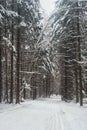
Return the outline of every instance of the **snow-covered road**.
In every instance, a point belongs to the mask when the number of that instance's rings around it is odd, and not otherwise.
[[[73,103],[67,103],[63,102],[59,99],[55,97],[53,97],[49,99],[44,99],[33,101],[28,101],[19,105],[9,105],[1,104],[0,107],[0,130],[87,130],[87,107],[78,107],[80,106]]]

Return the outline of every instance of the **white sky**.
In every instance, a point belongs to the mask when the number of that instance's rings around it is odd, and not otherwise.
[[[43,9],[44,9],[48,16],[53,10],[54,8],[54,2],[57,0],[40,0],[41,5]]]

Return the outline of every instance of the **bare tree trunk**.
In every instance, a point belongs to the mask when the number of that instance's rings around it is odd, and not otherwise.
[[[6,71],[6,77],[5,81],[6,93],[6,99],[8,103],[8,59],[7,48],[5,44],[5,59],[6,65],[5,63]],[[7,18],[5,16],[5,37],[7,37]],[[7,9],[6,4],[6,0],[5,3],[5,9]],[[5,15],[6,15],[6,14],[5,13]]]
[[[13,87],[14,89],[13,84],[13,49],[12,47],[11,56],[11,78],[10,91],[10,103],[13,103]],[[14,22],[12,18],[12,37],[11,40],[13,46],[14,44]],[[14,11],[14,0],[12,0],[12,11]]]
[[[20,33],[20,29],[18,29],[18,33],[17,42],[17,83],[16,96],[16,103],[19,103],[20,102],[19,98],[20,86],[20,71],[19,73],[20,69],[20,35],[19,37]]]
[[[1,45],[1,38],[2,36],[1,35],[2,32],[1,32],[1,27],[0,27],[0,102],[2,102],[2,45]],[[1,25],[0,25],[1,26]]]
[[[7,49],[5,47],[5,54],[6,66],[6,84],[5,82],[6,86],[5,84],[6,88],[6,99],[8,104],[8,60]]]
[[[81,61],[81,44],[80,37],[81,33],[80,35],[80,29],[79,16],[79,10],[77,9],[77,26],[78,40],[78,59],[80,63]],[[83,100],[82,87],[82,69],[80,64],[78,68],[79,70],[79,78],[80,92],[80,106],[84,105],[83,104]],[[78,7],[78,1],[77,3],[77,7]]]
[[[10,103],[13,103],[13,52],[11,52],[11,78],[10,91]]]
[[[17,32],[17,82],[16,95],[16,103],[19,103],[20,101],[20,27],[18,27]],[[20,16],[20,9],[18,4],[18,13]],[[20,18],[18,18],[18,26],[20,22]]]
[[[76,103],[80,102],[79,101],[79,97],[78,88],[79,90],[78,85],[78,72],[76,67],[75,69],[75,79],[76,91]]]
[[[65,94],[64,99],[67,100],[67,95],[68,97],[67,92],[67,63],[65,61],[65,87],[64,96]]]
[[[0,44],[0,102],[2,102],[2,49]],[[1,40],[1,39],[0,39]],[[1,43],[0,43],[1,44]]]

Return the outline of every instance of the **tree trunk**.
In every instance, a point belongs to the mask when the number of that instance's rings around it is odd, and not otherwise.
[[[79,10],[77,9],[77,27],[78,41],[78,58],[79,62],[81,62],[81,45],[80,34],[81,36],[80,31],[80,27],[79,14]],[[84,105],[83,104],[83,100],[82,89],[82,69],[80,63],[78,69],[79,69],[79,78],[80,92],[80,106]],[[78,7],[78,1],[77,3],[77,7]]]
[[[0,102],[2,102],[2,49],[0,44]],[[0,43],[1,44],[1,43]]]
[[[6,86],[5,84],[6,88],[6,99],[8,104],[8,60],[7,49],[5,47],[5,54],[6,66],[6,84],[5,82]]]
[[[5,63],[6,71],[5,74],[6,74],[6,79],[5,79],[5,87],[6,87],[6,99],[8,104],[8,54],[7,54],[7,46],[5,45],[5,62],[6,64]],[[5,17],[5,37],[7,38],[7,18]],[[7,9],[6,4],[7,1],[5,1],[5,9]],[[6,15],[6,14],[5,14]],[[5,43],[6,44],[6,43]]]
[[[13,81],[14,77],[13,76],[13,49],[12,47],[11,56],[11,78],[10,91],[10,103],[13,103],[13,87],[14,89],[13,85]],[[11,40],[13,46],[14,44],[14,22],[12,18],[12,37]],[[14,11],[14,0],[12,0],[12,11]]]
[[[19,103],[20,101],[20,27],[18,27],[17,32],[17,82],[16,95],[16,103]],[[18,4],[18,13],[20,16],[20,9]],[[20,18],[18,18],[18,26],[20,22]]]
[[[76,67],[75,69],[75,80],[76,92],[76,103],[80,102],[79,101],[79,97],[78,88],[79,90],[78,85],[78,72]]]

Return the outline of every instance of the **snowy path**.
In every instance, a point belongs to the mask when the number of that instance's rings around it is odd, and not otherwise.
[[[55,97],[50,99],[45,99],[34,101],[28,101],[19,105],[7,105],[1,104],[0,107],[0,130],[87,130],[87,107],[84,107],[82,108],[77,105],[73,103],[68,103],[62,102]]]

